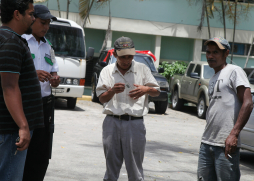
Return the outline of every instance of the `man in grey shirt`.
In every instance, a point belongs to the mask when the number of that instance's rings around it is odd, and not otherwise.
[[[229,54],[230,46],[226,39],[219,37],[215,37],[205,42],[206,47],[206,56],[209,66],[215,70],[214,76],[210,79],[209,86],[209,94],[210,104],[208,108],[206,117],[207,123],[202,138],[199,155],[197,179],[204,181],[240,181],[240,176],[239,162],[240,156],[240,133],[247,122],[251,113],[253,106],[249,83],[246,75],[242,68],[237,66],[226,63],[226,59]]]

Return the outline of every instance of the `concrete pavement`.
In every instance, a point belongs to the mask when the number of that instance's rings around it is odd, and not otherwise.
[[[45,181],[102,181],[105,170],[105,162],[102,144],[102,123],[105,116],[102,113],[102,105],[88,101],[78,100],[77,107],[73,110],[66,109],[66,101],[60,99],[56,101],[55,124],[55,130],[53,148],[53,153],[45,179]],[[147,131],[147,142],[144,163],[144,172],[146,181],[192,181],[196,180],[196,175],[198,156],[200,141],[205,125],[205,120],[197,118],[194,107],[186,107],[184,111],[180,112],[168,109],[165,115],[161,115],[155,114],[153,105],[151,105],[150,113],[145,118],[145,123]],[[241,153],[241,172],[242,174],[241,181],[254,181],[254,153],[245,151]],[[127,181],[127,173],[123,164],[120,175],[119,181]]]

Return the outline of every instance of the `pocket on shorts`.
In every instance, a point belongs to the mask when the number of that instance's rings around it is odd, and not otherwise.
[[[0,146],[4,141],[4,134],[0,134]]]

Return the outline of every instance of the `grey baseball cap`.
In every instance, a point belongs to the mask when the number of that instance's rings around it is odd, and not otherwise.
[[[34,17],[36,18],[40,18],[44,20],[49,19],[51,19],[55,21],[58,19],[54,16],[52,15],[51,14],[49,10],[46,6],[42,5],[35,5],[34,8]]]
[[[208,40],[203,44],[206,45],[210,42],[215,42],[218,46],[220,49],[225,49],[230,50],[230,48],[231,50],[230,45],[227,40],[221,37],[216,37],[212,38]]]
[[[118,56],[130,55],[134,55],[136,54],[135,49],[135,47],[133,41],[128,37],[121,37],[117,39],[114,44],[114,48],[116,51]]]

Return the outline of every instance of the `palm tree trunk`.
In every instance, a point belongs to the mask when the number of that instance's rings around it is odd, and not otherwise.
[[[253,46],[254,40],[254,39],[253,37],[251,45],[249,49],[248,55],[246,60],[244,68],[246,68],[248,63],[251,51]]]
[[[68,19],[69,12],[69,8],[70,0],[67,0],[67,14],[66,19]]]
[[[59,16],[61,19],[61,13],[59,0],[57,0],[58,6]]]
[[[221,4],[223,16],[223,21],[224,33],[224,37],[226,40],[226,28],[225,15],[225,11],[224,4],[223,0],[221,0]]]
[[[101,49],[100,52],[105,48],[107,47],[107,43],[109,36],[109,35],[111,32],[111,15],[110,4],[110,0],[109,2],[109,21],[108,28],[106,32],[105,38]]]
[[[209,17],[207,7],[206,0],[204,0],[206,10],[207,24],[208,28],[209,40],[211,38],[211,34],[210,27]]]
[[[231,63],[230,61],[231,65],[233,61],[234,47],[235,35],[236,24],[236,20],[237,6],[238,0],[235,0],[235,8],[234,23],[233,38],[232,46],[231,55]]]

